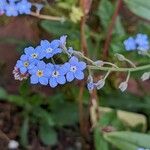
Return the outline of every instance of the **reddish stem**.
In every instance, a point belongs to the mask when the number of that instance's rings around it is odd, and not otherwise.
[[[122,0],[118,0],[117,3],[117,5],[111,20],[108,30],[106,38],[104,45],[103,52],[103,56],[105,60],[109,55],[109,50],[108,50],[111,40],[112,34],[115,24],[116,19],[118,15],[122,4]]]

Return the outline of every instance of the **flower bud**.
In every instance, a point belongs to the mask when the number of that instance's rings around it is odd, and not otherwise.
[[[141,78],[143,82],[144,81],[150,79],[150,72],[145,72],[142,76]]]
[[[11,149],[17,149],[19,145],[19,143],[18,142],[14,140],[10,140],[8,144],[8,148]]]
[[[117,60],[124,61],[125,59],[126,58],[122,55],[117,53],[117,54],[114,55],[119,59]]]
[[[104,62],[100,60],[96,61],[95,60],[94,65],[101,67],[104,65]]]
[[[88,84],[87,82],[87,87],[89,91],[91,91],[95,88],[95,84],[93,82],[89,82]]]
[[[121,83],[120,82],[119,89],[123,92],[127,89],[128,85],[128,84],[126,81]]]
[[[97,89],[99,90],[100,89],[105,85],[105,81],[106,80],[102,79],[100,80],[95,84]]]

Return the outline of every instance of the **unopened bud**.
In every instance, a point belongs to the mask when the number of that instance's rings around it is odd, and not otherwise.
[[[141,78],[143,82],[144,81],[150,79],[150,72],[145,72],[142,76]]]
[[[123,92],[127,89],[128,85],[128,84],[126,81],[121,83],[120,82],[119,89]]]
[[[119,59],[117,60],[124,61],[125,59],[125,57],[121,54],[117,54],[119,53],[115,54],[115,56]]]
[[[97,89],[99,90],[100,89],[105,85],[105,81],[106,80],[102,79],[100,80],[95,84]]]
[[[17,149],[19,145],[19,143],[18,142],[14,140],[10,140],[8,144],[8,148],[11,150],[12,149]]]
[[[100,60],[96,61],[95,60],[94,65],[101,67],[104,65],[104,62]]]

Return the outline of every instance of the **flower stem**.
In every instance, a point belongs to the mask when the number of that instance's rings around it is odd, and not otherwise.
[[[64,22],[65,20],[65,18],[64,17],[52,16],[40,14],[35,12],[31,12],[30,15],[41,19],[51,20],[56,21]]]
[[[134,68],[118,68],[104,67],[100,67],[96,66],[88,65],[89,68],[93,70],[97,70],[108,71],[108,70],[116,72],[129,72],[127,71],[134,72],[143,70],[150,69],[150,64],[147,65],[145,65]]]

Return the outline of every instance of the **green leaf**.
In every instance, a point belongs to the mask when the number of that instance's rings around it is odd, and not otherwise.
[[[135,14],[138,16],[143,18],[146,19],[150,20],[150,1],[148,0],[124,0],[124,1],[129,9]]]
[[[100,132],[100,128],[95,128],[94,131],[94,141],[95,149],[98,150],[109,150],[109,146],[107,141],[105,140]]]
[[[7,93],[1,86],[0,88],[0,99],[6,99],[7,97]]]
[[[28,116],[26,116],[23,122],[20,133],[20,141],[21,143],[24,147],[28,145],[28,138],[29,124],[29,120]]]
[[[76,104],[72,102],[73,103],[62,100],[64,99],[59,99],[56,101],[51,101],[52,116],[55,122],[58,126],[71,125],[76,124],[74,123],[78,122],[78,110]]]
[[[19,91],[22,96],[27,96],[29,93],[29,83],[26,81],[24,81],[23,83],[22,81]]]
[[[99,16],[101,23],[103,27],[107,32],[108,28],[108,27],[111,21],[111,19],[113,15],[115,9],[114,8],[113,4],[108,0],[101,0],[101,2],[100,2],[97,14]],[[114,32],[118,35],[118,34],[120,35],[124,35],[125,33],[123,26],[121,22],[121,20],[119,16],[118,16],[116,20],[116,24]]]
[[[125,148],[128,149],[133,150],[131,149],[135,150],[139,147],[150,148],[150,135],[145,134],[141,133],[131,132],[125,131],[123,132],[114,132],[106,134],[105,135],[105,139],[107,140],[111,143],[124,150]],[[127,147],[129,146],[132,148]]]
[[[58,140],[57,139],[57,133],[54,129],[49,126],[45,124],[41,124],[39,134],[40,138],[45,145],[55,145],[56,144]]]

